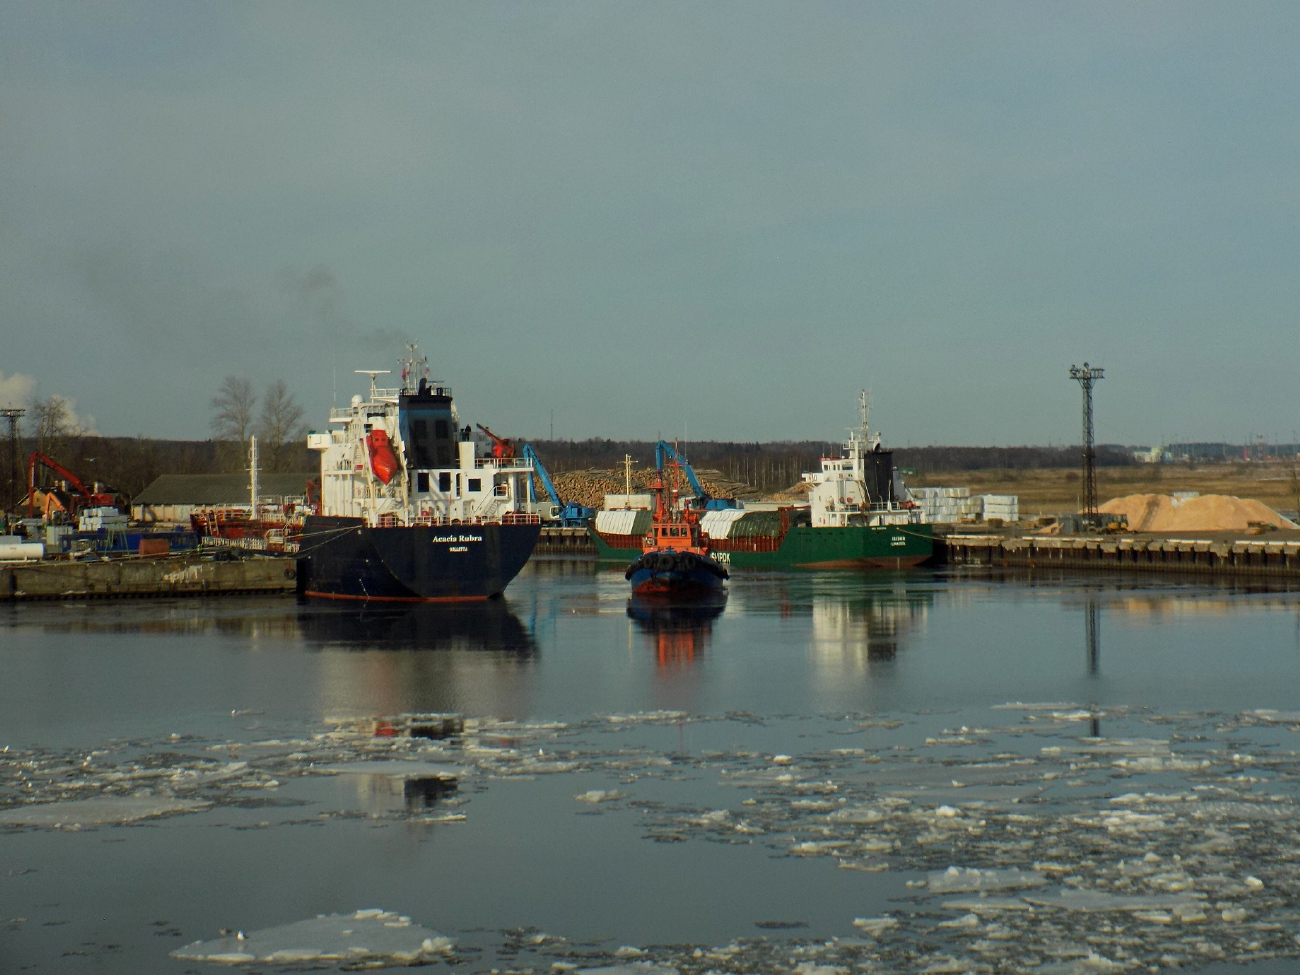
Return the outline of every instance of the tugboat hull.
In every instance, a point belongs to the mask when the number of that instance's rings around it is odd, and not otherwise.
[[[370,528],[359,517],[309,516],[304,523],[297,566],[300,592],[311,597],[401,602],[444,602],[485,599],[500,595],[529,559],[540,535],[539,524],[499,524]]]
[[[645,553],[635,560],[625,572],[625,577],[631,582],[634,595],[643,596],[676,594],[695,595],[719,591],[728,576],[727,570],[708,557],[687,551],[654,551]]]

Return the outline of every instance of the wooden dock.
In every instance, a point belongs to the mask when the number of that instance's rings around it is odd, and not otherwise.
[[[126,558],[88,561],[58,559],[0,564],[0,601],[87,598],[238,594],[291,594],[297,589],[294,559],[261,557],[234,559],[218,559],[197,554],[160,558]]]
[[[1287,532],[1283,538],[1276,535],[1248,536],[1226,533],[1206,533],[1195,537],[1122,534],[1055,536],[987,534],[952,534],[936,539],[936,561],[941,564],[1006,568],[1044,568],[1098,570],[1114,572],[1146,572],[1285,577],[1300,578],[1300,533]]]

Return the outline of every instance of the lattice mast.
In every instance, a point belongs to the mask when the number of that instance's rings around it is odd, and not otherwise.
[[[1082,391],[1082,424],[1083,428],[1081,513],[1087,516],[1095,516],[1097,512],[1097,493],[1095,469],[1094,428],[1092,392],[1095,382],[1104,378],[1104,368],[1092,367],[1085,360],[1082,367],[1070,366],[1070,376],[1080,383]]]
[[[9,486],[5,510],[16,508],[18,501],[18,490],[20,463],[20,446],[18,428],[19,419],[27,413],[24,408],[7,407],[0,410],[0,415],[8,421],[9,433]]]

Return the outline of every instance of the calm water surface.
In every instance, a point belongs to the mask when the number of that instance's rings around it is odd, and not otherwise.
[[[844,866],[844,856],[779,856],[767,838],[724,836],[667,820],[707,809],[767,809],[761,786],[738,790],[724,778],[789,765],[805,769],[804,795],[781,808],[816,810],[818,775],[858,798],[887,792],[889,763],[901,788],[936,788],[1012,747],[1032,756],[1086,739],[1183,739],[1216,749],[1293,749],[1287,725],[1223,726],[1223,716],[1296,709],[1300,675],[1300,595],[1158,582],[1127,587],[1086,577],[1039,579],[819,573],[735,576],[724,604],[694,608],[630,605],[622,575],[579,562],[537,561],[513,584],[505,601],[473,608],[382,612],[270,599],[54,603],[0,607],[0,744],[40,762],[74,764],[100,750],[85,772],[128,759],[171,768],[264,740],[310,739],[351,718],[435,711],[523,724],[518,738],[499,731],[496,743],[523,753],[586,755],[572,770],[515,776],[480,770],[450,795],[409,795],[362,777],[275,773],[277,785],[207,795],[215,804],[199,813],[80,830],[10,827],[0,837],[0,971],[189,972],[206,966],[169,958],[168,951],[226,928],[254,930],[323,914],[384,906],[459,939],[461,968],[549,967],[554,958],[524,964],[503,954],[502,929],[535,928],[605,952],[623,945],[724,944],[734,939],[854,939],[853,918],[897,913],[935,860],[903,852]],[[73,799],[84,794],[12,767],[0,801]],[[1143,787],[1145,780],[1115,789],[1105,761],[1073,782],[1085,807]],[[1266,785],[1278,802],[1295,800],[1294,775],[1280,765]],[[653,755],[668,772],[629,771],[610,755]],[[575,794],[618,788],[628,798],[610,804],[574,802]],[[1236,956],[1230,943],[1222,954],[1189,946],[1199,970]],[[1180,773],[1150,786],[1194,790],[1200,773]],[[1057,719],[1001,706],[1057,701]],[[423,822],[430,810],[465,815],[463,821]],[[684,714],[647,720],[609,720],[663,710]],[[1170,773],[1151,761],[1122,775]],[[901,956],[892,971],[919,966]]]

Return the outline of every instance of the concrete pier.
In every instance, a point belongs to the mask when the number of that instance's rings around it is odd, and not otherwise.
[[[1117,535],[1039,536],[983,534],[952,534],[936,541],[936,563],[973,566],[1082,569],[1115,572],[1147,572],[1286,577],[1300,578],[1300,536],[1290,531],[1285,536],[1244,536],[1218,532],[1192,536]]]
[[[192,554],[165,558],[134,558],[88,561],[50,560],[35,562],[0,564],[0,601],[50,599],[266,593],[271,594],[290,594],[297,588],[295,564],[293,558],[256,558],[221,560]]]

